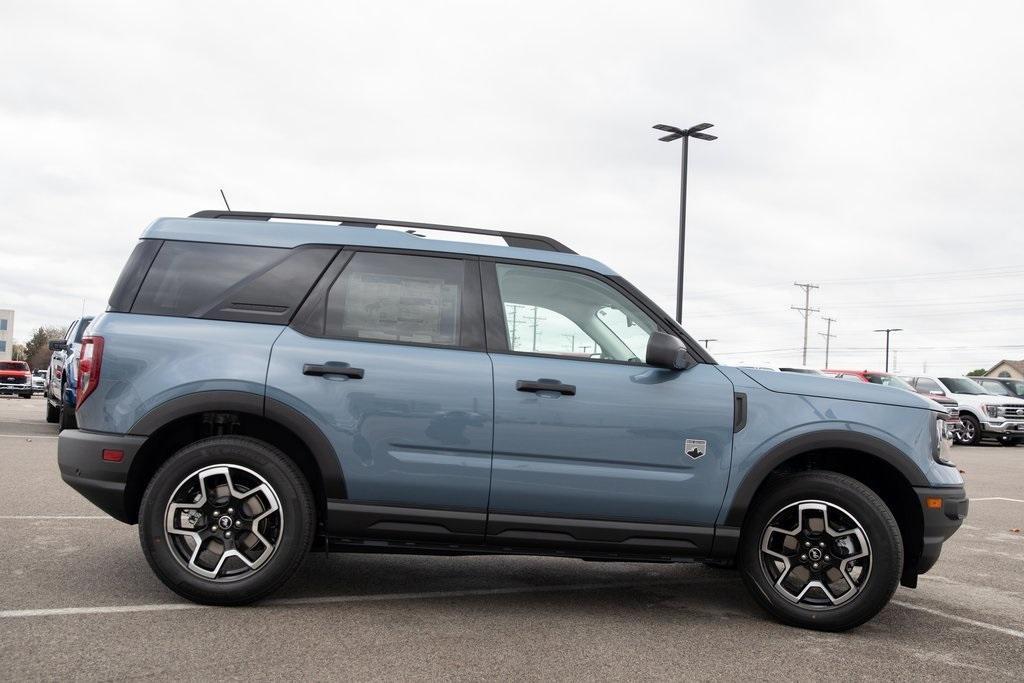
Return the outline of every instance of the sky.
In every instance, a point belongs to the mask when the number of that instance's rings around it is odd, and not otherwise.
[[[102,311],[118,273],[139,234],[153,219],[221,207],[220,187],[235,209],[368,216],[544,233],[613,267],[670,312],[674,310],[680,143],[659,143],[652,124],[714,123],[718,141],[691,143],[683,326],[724,364],[801,364],[803,292],[793,282],[813,283],[808,366],[824,367],[824,315],[833,318],[830,367],[879,369],[884,363],[884,336],[872,330],[893,326],[894,366],[904,372],[960,373],[1024,355],[1024,76],[1023,6],[1014,2],[590,2],[323,2],[3,3],[0,21],[0,308],[15,308],[15,339],[26,340],[35,328]]]

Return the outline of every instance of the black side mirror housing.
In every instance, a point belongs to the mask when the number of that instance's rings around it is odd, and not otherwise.
[[[66,340],[62,339],[56,340],[50,340],[48,343],[48,349],[52,351],[65,350],[68,345]]]
[[[646,351],[646,364],[674,370],[685,370],[692,364],[688,356],[686,347],[681,340],[674,336],[657,330],[649,338]]]

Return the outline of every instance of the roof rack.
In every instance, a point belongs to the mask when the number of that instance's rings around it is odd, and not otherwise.
[[[214,210],[204,210],[193,214],[189,217],[201,218],[268,221],[272,219],[323,221],[345,227],[375,228],[379,226],[390,226],[403,228],[433,230],[502,237],[508,246],[559,252],[570,254],[577,253],[561,243],[549,237],[538,235],[497,230],[403,221],[308,214]]]

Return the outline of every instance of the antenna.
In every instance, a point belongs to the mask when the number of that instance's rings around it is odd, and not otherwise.
[[[220,193],[224,202],[225,205],[228,211],[231,211],[231,209],[226,198],[226,196],[223,190],[224,189],[220,189]]]

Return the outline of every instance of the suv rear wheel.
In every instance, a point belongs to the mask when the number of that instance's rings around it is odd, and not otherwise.
[[[207,604],[235,605],[253,602],[276,590],[296,572],[312,542],[315,519],[312,494],[307,481],[293,462],[273,446],[249,437],[208,437],[181,449],[157,471],[144,493],[140,511],[139,533],[143,551],[152,569],[171,590],[191,600]]]
[[[780,477],[757,499],[744,525],[740,545],[740,569],[744,580],[756,600],[776,618],[791,625],[827,631],[841,631],[855,627],[875,616],[888,602],[898,585],[903,563],[903,547],[899,527],[889,508],[874,492],[855,479],[836,473],[820,471]]]

